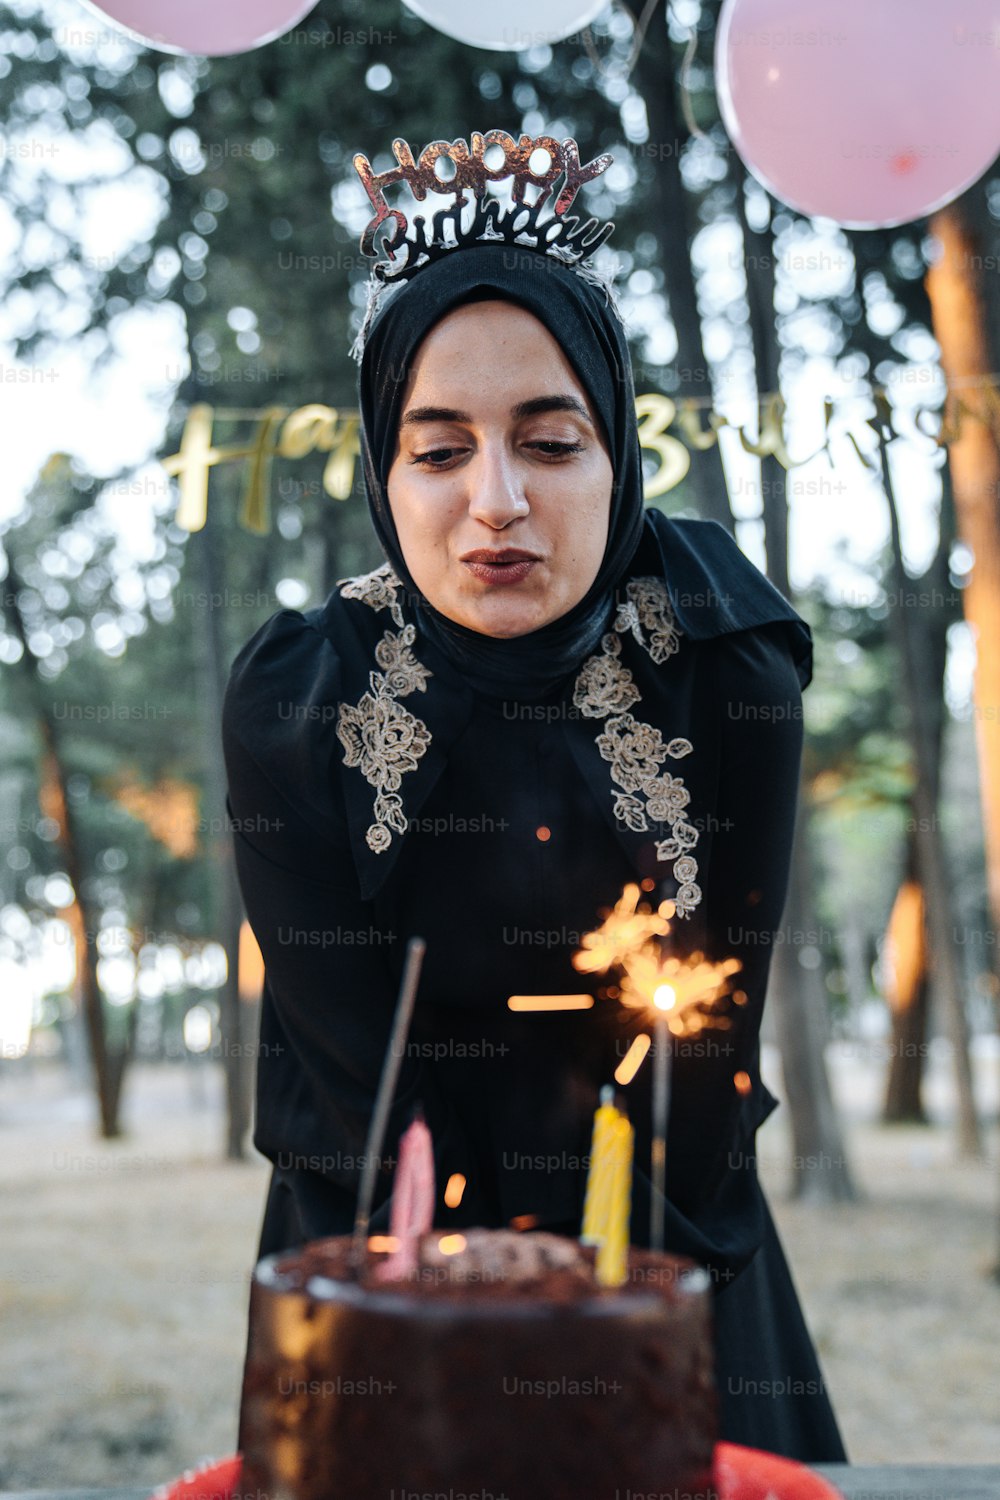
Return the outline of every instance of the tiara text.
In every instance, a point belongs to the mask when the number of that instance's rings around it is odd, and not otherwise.
[[[359,153],[353,161],[375,211],[359,242],[364,254],[376,256],[375,237],[381,226],[392,220],[395,229],[382,240],[389,259],[374,267],[379,280],[399,276],[452,249],[483,239],[528,244],[572,263],[584,258],[606,240],[615,226],[590,219],[581,227],[577,218],[564,218],[581,185],[601,175],[614,161],[607,152],[582,165],[576,140],[524,135],[517,141],[504,130],[471,133],[471,149],[464,139],[430,142],[416,160],[407,142],[399,137],[392,144],[398,166],[376,175],[367,157]],[[416,201],[424,201],[428,192],[453,195],[453,205],[434,214],[429,236],[425,218],[417,216],[411,226],[402,210],[390,208],[383,190],[405,179]],[[487,184],[513,178],[513,208],[505,212],[499,200],[487,194]],[[560,175],[564,180],[553,207],[554,216],[538,221]],[[463,222],[462,211],[470,188],[477,205],[471,222]],[[531,159],[538,151],[546,154],[548,165],[541,170],[531,168]],[[503,159],[494,166],[487,165],[486,152],[499,147]],[[451,162],[454,171],[445,179],[436,166],[444,158]],[[524,200],[529,185],[539,192],[529,205]],[[407,253],[400,262],[394,252],[403,246]],[[450,225],[453,237],[446,237],[446,225]]]

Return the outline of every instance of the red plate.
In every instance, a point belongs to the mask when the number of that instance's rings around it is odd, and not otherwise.
[[[727,1443],[717,1443],[715,1451],[715,1474],[720,1500],[843,1500],[842,1494],[819,1475],[801,1463],[769,1453]]]
[[[843,1500],[841,1494],[824,1479],[800,1463],[771,1454],[727,1443],[718,1443],[715,1452],[715,1474],[720,1500]],[[239,1454],[185,1473],[181,1478],[158,1489],[150,1500],[229,1500],[238,1484],[243,1466]]]
[[[239,1453],[225,1459],[208,1463],[195,1470],[186,1471],[181,1478],[166,1484],[155,1491],[150,1500],[229,1500],[240,1481],[242,1470],[242,1458]]]

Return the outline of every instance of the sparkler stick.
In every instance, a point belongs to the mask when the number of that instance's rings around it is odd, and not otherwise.
[[[658,1010],[655,1022],[655,1045],[652,1114],[650,1230],[650,1249],[663,1252],[664,1240],[666,1148],[667,1126],[672,1075],[672,1055],[668,1017],[666,1013],[675,1004],[676,994],[670,985],[660,985],[654,995],[654,1004]]]
[[[652,1106],[650,1248],[664,1250],[666,1139],[672,1077],[672,1035],[685,1038],[709,1027],[726,1027],[728,1019],[708,1008],[726,992],[728,977],[743,966],[733,957],[718,963],[707,962],[700,951],[683,958],[676,956],[664,957],[661,940],[670,932],[675,904],[666,900],[655,911],[639,904],[640,887],[629,883],[600,928],[582,937],[582,949],[573,956],[574,967],[583,972],[620,971],[620,985],[606,992],[626,1006],[643,1012],[654,1035]],[[735,1005],[746,1001],[741,991],[732,996]]]
[[[365,1148],[365,1160],[358,1197],[351,1251],[351,1267],[355,1280],[359,1278],[364,1265],[377,1168],[414,1006],[421,967],[426,947],[425,940],[414,936],[409,941],[392,1031],[377,1092]]]

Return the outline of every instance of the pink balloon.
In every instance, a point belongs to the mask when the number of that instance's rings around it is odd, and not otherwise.
[[[722,117],[734,145],[749,169],[774,195],[805,214],[826,216],[850,228],[890,227],[924,216],[949,202],[979,178],[1000,152],[1000,0],[757,0],[724,0],[716,42],[716,82]]]
[[[318,0],[99,0],[83,0],[90,8],[143,43],[164,51],[208,55],[226,55],[250,50],[285,34],[315,6]]]

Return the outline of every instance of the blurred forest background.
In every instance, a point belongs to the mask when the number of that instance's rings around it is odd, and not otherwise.
[[[718,1],[681,0],[636,35],[637,0],[603,13],[586,36],[512,55],[471,50],[428,28],[393,0],[325,0],[287,37],[246,55],[206,61],[133,46],[72,0],[0,3],[2,385],[45,381],[68,345],[97,380],[150,343],[170,351],[148,393],[161,425],[146,461],[91,471],[77,454],[54,451],[0,517],[0,1141],[60,1118],[79,1151],[111,1152],[142,1136],[142,1113],[194,1107],[201,1167],[242,1224],[240,1256],[248,1263],[263,1179],[225,1176],[224,1162],[248,1158],[259,968],[233,875],[218,724],[222,689],[235,651],[275,609],[319,604],[336,580],[378,562],[357,472],[293,440],[249,466],[270,497],[266,515],[247,515],[247,462],[212,468],[205,525],[178,525],[178,489],[154,460],[179,452],[190,412],[208,402],[216,444],[272,444],[285,414],[314,402],[352,413],[357,369],[347,354],[363,306],[366,269],[357,241],[369,213],[351,159],[361,149],[383,170],[396,135],[413,146],[486,128],[576,136],[583,161],[610,150],[617,165],[584,193],[588,209],[617,223],[609,246],[631,332],[637,389],[691,402],[675,432],[692,451],[687,477],[653,502],[672,514],[710,516],[724,523],[812,624],[816,647],[792,891],[774,960],[768,1036],[788,1110],[773,1183],[795,1203],[860,1212],[891,1126],[910,1151],[924,1129],[940,1176],[958,1171],[974,1231],[977,1296],[996,1329],[997,1169],[990,1161],[998,1108],[997,846],[984,833],[981,786],[993,785],[976,727],[991,705],[970,689],[974,644],[965,597],[973,570],[958,449],[970,440],[993,488],[992,533],[1000,532],[1000,451],[995,424],[944,445],[914,430],[914,405],[944,412],[947,374],[1000,371],[1000,174],[990,173],[934,220],[857,233],[796,215],[749,177],[720,123],[711,70]],[[789,403],[808,369],[811,389],[854,404],[851,429],[800,489],[772,452],[748,485],[708,419],[712,405],[758,435],[757,398],[778,391]],[[842,503],[844,470],[865,471],[880,546],[790,587],[788,534]],[[161,1474],[174,1449],[157,1439],[147,1378],[117,1392],[148,1445],[110,1437],[90,1466]],[[0,1481],[49,1482],[19,1449]],[[233,1370],[238,1363],[241,1280],[229,1285]],[[796,457],[823,445],[805,425],[789,440]],[[917,514],[909,489],[918,467],[930,499]],[[91,1112],[59,1116],[59,1099],[73,1094]],[[28,1219],[36,1179],[19,1178]],[[906,436],[886,442],[885,416]],[[860,1111],[868,1133],[844,1128]]]

